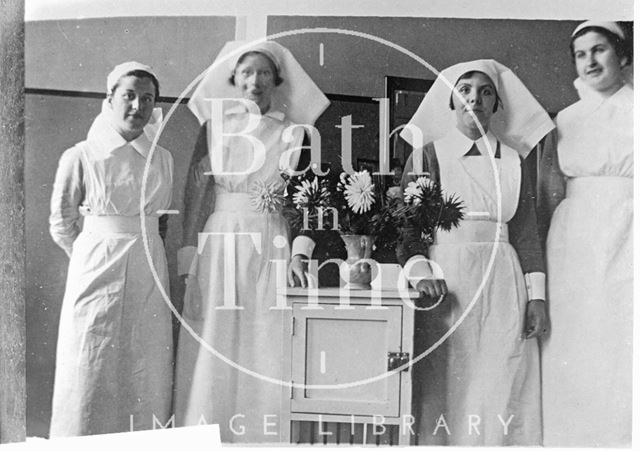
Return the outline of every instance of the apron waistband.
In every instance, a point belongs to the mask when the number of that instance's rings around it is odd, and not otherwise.
[[[247,211],[255,213],[256,212],[251,202],[251,198],[249,194],[240,192],[241,193],[216,193],[214,208],[216,212],[223,211]]]
[[[83,231],[98,233],[141,233],[141,216],[121,216],[117,215],[107,216],[101,216],[92,215],[84,217]],[[146,233],[155,235],[158,234],[158,217],[152,216],[144,216]]]
[[[216,213],[221,212],[242,212],[254,214],[267,214],[269,213],[259,211],[255,205],[254,205],[252,196],[248,193],[241,192],[229,193],[220,192],[222,193],[216,193],[215,198],[214,210]]]
[[[436,231],[434,238],[434,245],[439,244],[455,244],[469,242],[485,242],[490,243],[495,241],[504,242],[508,242],[509,238],[508,229],[508,225],[504,223],[498,223],[494,221],[484,220],[477,220],[463,219],[458,228],[454,228],[448,232],[440,230]]]

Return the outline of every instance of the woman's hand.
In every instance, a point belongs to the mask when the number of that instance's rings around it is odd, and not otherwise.
[[[299,286],[306,288],[308,284],[307,282],[306,273],[308,269],[307,262],[303,260],[303,255],[297,254],[291,258],[288,268],[287,272],[289,285],[292,287]]]
[[[415,288],[424,296],[436,300],[441,296],[445,296],[448,292],[446,283],[444,279],[422,279],[417,283]]]
[[[448,288],[444,279],[422,279],[417,283],[415,287],[421,294],[421,298],[416,303],[416,307],[424,311],[427,311],[437,307],[442,301],[448,292]],[[427,304],[426,300],[429,300],[428,305]]]
[[[539,337],[546,332],[547,324],[547,317],[545,303],[543,300],[538,299],[532,299],[527,304],[526,313],[525,328],[523,334],[525,339]]]

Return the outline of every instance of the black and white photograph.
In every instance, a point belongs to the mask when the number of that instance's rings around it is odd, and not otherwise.
[[[145,444],[177,446],[451,446],[577,448],[631,448],[638,439],[638,389],[634,297],[634,0],[444,1],[246,1],[2,0],[0,15],[0,206],[0,259],[0,443],[35,449],[102,444],[124,447]]]

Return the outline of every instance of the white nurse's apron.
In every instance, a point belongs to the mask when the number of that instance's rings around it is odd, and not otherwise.
[[[451,329],[456,329],[434,352],[426,356],[415,368],[414,398],[420,445],[539,445],[541,440],[540,384],[537,340],[522,338],[527,300],[525,281],[518,257],[508,240],[508,222],[515,214],[518,204],[521,181],[520,160],[515,150],[501,144],[501,157],[493,160],[498,171],[500,191],[496,190],[496,174],[485,149],[480,148],[481,156],[466,156],[458,149],[451,149],[447,144],[452,141],[445,138],[434,143],[440,171],[441,184],[446,193],[458,195],[464,201],[465,215],[460,227],[448,232],[438,231],[428,257],[438,263],[443,270],[449,293],[440,307],[417,315],[416,351],[427,349]]]

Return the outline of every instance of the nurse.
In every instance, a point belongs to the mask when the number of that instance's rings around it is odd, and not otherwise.
[[[455,65],[441,72],[410,122],[422,132],[424,142],[406,128],[402,136],[416,149],[406,165],[402,182],[403,189],[422,175],[439,182],[446,193],[459,195],[466,209],[461,226],[448,232],[437,230],[433,243],[427,243],[415,231],[407,230],[398,248],[398,257],[414,287],[433,299],[446,294],[446,300],[436,309],[416,314],[415,357],[432,347],[436,348],[414,366],[414,407],[419,445],[539,445],[541,441],[540,387],[537,337],[544,332],[546,320],[543,259],[538,239],[532,188],[527,175],[522,172],[521,159],[554,127],[551,119],[516,76],[508,68],[493,60],[478,60]],[[423,162],[421,166],[414,166],[414,158]]]
[[[300,124],[312,125],[328,105],[328,100],[286,48],[272,41],[250,43],[228,42],[192,96],[190,108],[202,123],[185,192],[184,247],[178,252],[180,272],[186,275],[184,319],[191,329],[181,328],[177,356],[176,389],[176,420],[179,425],[219,423],[223,442],[263,443],[280,441],[279,427],[285,428],[282,418],[282,370],[283,310],[276,308],[276,289],[286,285],[286,265],[290,257],[288,226],[276,203],[269,201],[284,194],[285,182],[281,174],[298,166],[304,129]],[[219,117],[213,116],[212,99],[224,99]],[[203,162],[211,169],[211,176],[198,177]],[[216,169],[211,162],[222,164]]]
[[[578,26],[571,36],[571,50],[578,77],[574,83],[581,99],[557,115],[557,130],[545,144],[542,165],[540,213],[544,231],[550,226],[547,239],[548,287],[551,330],[542,350],[544,446],[623,447],[631,445],[633,300],[633,87],[628,81],[631,53],[622,28],[615,22],[587,21]]]
[[[152,428],[155,421],[166,424],[170,416],[172,373],[172,355],[171,314],[161,294],[161,288],[168,292],[168,277],[165,250],[159,232],[159,210],[169,209],[171,202],[173,159],[168,150],[151,144],[162,110],[153,108],[160,94],[157,78],[150,67],[136,62],[117,65],[107,78],[107,96],[84,141],[65,151],[60,160],[53,187],[50,221],[50,235],[70,258],[67,281],[60,319],[50,435],[54,437],[122,432]],[[141,183],[148,164],[146,184]],[[143,210],[140,205],[143,191],[145,201]],[[159,279],[152,274],[151,263]],[[141,234],[143,223],[147,234]]]

